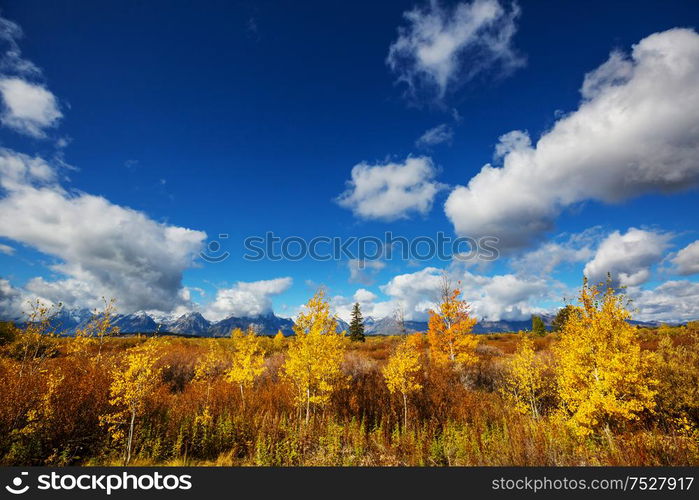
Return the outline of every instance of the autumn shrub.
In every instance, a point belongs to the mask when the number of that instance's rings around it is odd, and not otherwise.
[[[259,337],[248,331],[224,338],[113,336],[60,337],[46,324],[44,330],[20,331],[12,342],[0,347],[0,461],[1,465],[244,465],[281,466],[484,465],[699,465],[699,442],[697,428],[699,334],[689,328],[658,331],[627,326],[623,301],[589,290],[559,332],[542,337],[512,333],[475,336],[467,329],[458,334],[469,335],[467,357],[430,355],[435,347],[449,345],[434,337],[448,331],[437,327],[432,335],[368,337],[365,342],[349,342],[337,332],[323,295],[315,297],[302,317],[303,333],[293,337]]]
[[[17,330],[14,324],[11,322],[0,321],[0,346],[11,344],[15,339],[17,334]]]
[[[657,404],[657,413],[662,423],[670,428],[693,434],[699,437],[699,332],[692,332],[687,337],[692,341],[680,343],[667,334],[660,339],[656,353],[654,378],[658,381]]]

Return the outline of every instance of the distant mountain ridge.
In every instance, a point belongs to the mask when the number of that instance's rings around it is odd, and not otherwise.
[[[164,316],[156,318],[144,310],[129,314],[118,314],[113,317],[112,325],[119,327],[122,333],[128,334],[141,333],[170,333],[206,337],[227,337],[234,328],[246,329],[251,325],[260,335],[274,335],[280,330],[287,336],[293,334],[294,320],[280,317],[271,312],[249,317],[240,317],[232,316],[216,322],[209,321],[200,312],[191,312],[175,317]],[[364,319],[365,335],[374,336],[394,335],[403,333],[426,332],[428,325],[426,321],[405,320],[404,329],[394,317],[386,317],[378,319],[369,316]],[[72,335],[88,323],[93,315],[89,309],[61,309],[52,319],[51,323],[58,333],[65,335]],[[480,334],[510,332],[531,329],[531,320],[517,320],[480,321],[474,326],[473,333]],[[648,327],[660,326],[660,322],[646,322],[630,320],[631,324]],[[338,317],[338,331],[347,331],[350,325]],[[545,325],[550,328],[554,315],[542,315]]]
[[[209,336],[228,336],[232,330],[236,328],[246,329],[252,325],[258,334],[269,335],[275,335],[280,329],[284,335],[293,335],[293,329],[294,321],[288,318],[281,318],[270,312],[271,313],[250,317],[230,317],[222,320],[211,325],[207,332]]]

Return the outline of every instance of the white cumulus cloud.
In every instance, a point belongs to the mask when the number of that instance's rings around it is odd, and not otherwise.
[[[17,41],[22,37],[22,31],[18,25],[7,19],[0,17],[0,45],[2,52],[0,56],[0,95],[3,107],[0,116],[0,123],[20,133],[39,138],[45,137],[45,130],[52,127],[56,126],[62,117],[58,101],[52,92],[43,84],[39,81],[42,76],[40,69],[31,62],[23,58]]]
[[[426,214],[431,209],[435,195],[445,186],[434,180],[436,169],[431,159],[424,157],[409,157],[402,163],[391,162],[374,165],[363,163],[354,166],[351,172],[351,177],[346,190],[336,200],[339,205],[353,211],[356,216],[368,219],[380,219],[389,221],[408,217],[413,213]]]
[[[0,319],[7,320],[14,320],[22,318],[23,314],[23,294],[21,290],[14,288],[8,280],[0,277]]]
[[[238,282],[232,287],[218,290],[214,301],[206,307],[203,313],[209,320],[218,321],[232,316],[239,317],[253,317],[272,312],[272,304],[271,297],[282,293],[290,288],[293,282],[292,278],[287,277],[251,282]]]
[[[3,124],[19,132],[36,137],[41,137],[45,136],[44,129],[55,126],[62,116],[58,106],[57,100],[53,94],[42,85],[31,83],[19,78],[2,78],[0,82],[0,93],[3,99],[4,107],[0,120]]]
[[[453,286],[460,287],[464,299],[471,304],[471,311],[478,318],[492,321],[528,319],[532,314],[545,312],[537,305],[541,300],[560,297],[556,296],[560,288],[558,284],[549,282],[543,278],[529,277],[525,278],[512,274],[488,276],[452,269],[446,272]],[[397,275],[379,288],[389,299],[377,302],[375,293],[361,294],[365,300],[359,300],[360,290],[355,293],[354,299],[360,302],[364,315],[379,318],[393,316],[400,307],[406,320],[427,321],[429,309],[437,309],[441,294],[442,282],[445,271],[438,268],[428,267],[416,272]],[[334,297],[334,306],[337,313],[343,318],[347,318],[351,309],[351,302],[343,297]]]
[[[362,288],[363,289],[358,289],[355,293],[353,297],[356,302],[363,303],[369,303],[374,301],[377,299],[377,295],[370,291]]]
[[[39,157],[31,157],[6,149],[0,150],[0,235],[32,247],[57,260],[50,268],[66,278],[51,282],[40,278],[30,281],[27,286],[28,292],[55,302],[61,301],[68,306],[92,305],[103,296],[116,299],[120,310],[127,312],[144,309],[169,311],[184,302],[181,292],[183,271],[192,266],[206,236],[203,232],[157,222],[140,212],[114,204],[102,197],[83,193],[70,193],[58,183],[56,170]]]
[[[651,275],[651,267],[660,261],[669,245],[672,235],[668,233],[662,233],[634,228],[630,228],[626,233],[622,234],[618,231],[613,232],[599,245],[593,258],[586,264],[583,272],[593,284],[604,281],[610,272],[613,282],[623,286],[637,286],[647,282]]]
[[[672,280],[664,283],[653,289],[640,291],[631,295],[632,300],[633,318],[642,321],[673,322],[683,322],[699,319],[699,284],[685,280]]]
[[[459,186],[451,192],[445,204],[445,212],[460,235],[475,237],[491,235],[500,238],[500,247],[504,250],[526,246],[553,228],[555,219],[565,207],[587,200],[615,203],[650,192],[670,192],[696,185],[699,178],[699,35],[691,29],[673,29],[646,37],[634,46],[630,56],[615,51],[604,64],[586,75],[582,89],[582,101],[577,110],[563,117],[533,145],[526,132],[512,132],[503,136],[495,154],[502,159],[502,167],[487,165],[465,186]]]
[[[689,275],[699,273],[699,239],[680,250],[671,260],[675,267],[676,272],[681,275]]]

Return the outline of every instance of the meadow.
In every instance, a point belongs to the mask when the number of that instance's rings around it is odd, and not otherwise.
[[[120,336],[110,329],[107,315],[89,331],[74,337],[59,337],[46,321],[38,320],[21,329],[5,324],[0,339],[0,461],[1,465],[124,465],[318,466],[623,465],[699,465],[699,323],[645,330],[627,324],[620,302],[603,294],[580,303],[561,330],[540,335],[529,332],[483,335],[470,335],[467,309],[456,293],[446,298],[440,310],[432,314],[429,333],[353,340],[332,330],[333,321],[321,293],[311,300],[294,337],[264,337],[240,330],[225,338]]]

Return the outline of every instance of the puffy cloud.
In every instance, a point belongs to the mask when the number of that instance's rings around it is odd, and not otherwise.
[[[26,285],[29,292],[55,302],[60,301],[69,306],[89,304],[102,296],[115,298],[120,311],[128,312],[144,309],[169,311],[185,302],[181,294],[183,271],[192,265],[206,235],[202,232],[157,222],[138,211],[116,205],[101,197],[83,193],[70,193],[57,183],[57,171],[41,158],[23,155],[7,149],[0,149],[0,184],[4,192],[0,202],[0,235],[33,247],[59,260],[51,268],[67,278],[52,282],[37,278]]]
[[[555,283],[551,283],[542,278],[525,278],[512,274],[485,276],[453,269],[446,273],[452,283],[462,289],[462,296],[472,305],[472,312],[477,318],[495,321],[503,319],[514,320],[528,319],[532,313],[540,313],[544,311],[535,304],[543,299],[549,299],[560,287]],[[362,294],[366,300],[358,300],[359,290],[353,299],[360,302],[365,315],[380,318],[394,315],[397,309],[402,309],[406,320],[426,321],[428,317],[428,311],[437,307],[440,299],[443,280],[446,271],[433,267],[428,267],[419,271],[395,276],[379,288],[388,300],[377,301],[375,294],[368,292],[375,297]],[[352,302],[342,297],[334,297],[333,304],[335,311],[343,318],[349,317]]]
[[[51,92],[41,85],[31,83],[19,78],[5,78],[0,80],[0,91],[5,107],[0,119],[3,124],[19,132],[36,137],[45,137],[44,129],[55,126],[62,116],[55,97]]]
[[[416,146],[420,148],[424,148],[437,145],[445,142],[450,143],[454,133],[452,128],[446,124],[441,124],[426,131],[416,142]]]
[[[398,275],[394,277],[387,283],[379,288],[384,294],[390,297],[389,301],[375,304],[373,315],[380,317],[392,315],[399,306],[403,311],[405,319],[412,320],[426,320],[428,311],[436,307],[438,303],[442,284],[443,270],[432,267],[428,267],[416,272]]]
[[[37,156],[33,157],[4,148],[0,148],[0,187],[8,192],[19,191],[39,185],[51,185],[52,189],[61,191],[61,188],[56,184],[57,176],[56,170],[42,158]]]
[[[364,303],[373,302],[378,298],[377,295],[370,291],[362,288],[363,289],[358,289],[355,293],[353,297],[355,302]]]
[[[21,318],[23,311],[23,295],[21,290],[14,288],[7,279],[0,278],[0,319],[13,320]]]
[[[633,299],[632,306],[634,310],[633,318],[642,321],[673,322],[683,322],[699,319],[699,283],[682,280],[668,281],[651,290],[637,291],[629,296]]]
[[[472,306],[472,311],[477,318],[491,321],[506,320],[524,320],[530,318],[532,314],[546,312],[541,307],[535,306],[538,302],[550,298],[556,287],[543,278],[523,278],[513,274],[489,276],[479,276],[465,271],[462,281],[463,296]]]
[[[398,75],[398,80],[408,85],[408,93],[414,97],[423,93],[441,100],[451,88],[457,88],[477,76],[489,72],[502,76],[523,65],[524,61],[512,47],[512,39],[516,31],[516,20],[520,12],[516,3],[507,9],[497,0],[477,0],[459,3],[452,7],[443,7],[438,0],[432,0],[424,7],[418,7],[404,13],[407,25],[398,28],[398,37],[390,46],[386,64]]]
[[[510,153],[528,149],[531,145],[531,139],[526,131],[515,130],[502,135],[499,139],[498,143],[495,148],[495,152],[494,157],[497,159],[501,159],[505,157]]]
[[[22,58],[17,41],[23,35],[18,25],[6,19],[0,17],[0,40],[3,46],[3,52],[0,58],[0,93],[3,103],[3,109],[0,115],[0,123],[18,132],[39,138],[45,137],[45,129],[55,126],[62,116],[56,97],[42,84],[36,80],[41,78],[41,71],[31,62]]]
[[[348,267],[350,271],[350,275],[349,282],[370,285],[374,283],[374,275],[384,268],[386,265],[383,261],[375,260],[370,260],[350,259],[348,262]]]
[[[271,296],[280,294],[289,289],[293,282],[292,278],[287,277],[251,282],[238,282],[232,287],[218,290],[215,299],[205,310],[203,314],[210,320],[217,321],[231,316],[242,317],[253,317],[272,312],[272,306]]]
[[[687,275],[699,273],[699,239],[679,251],[671,261],[674,264],[676,273],[683,275]]]
[[[337,199],[338,204],[353,211],[356,216],[368,219],[394,220],[407,217],[414,212],[425,214],[431,209],[435,195],[445,186],[433,180],[436,173],[432,160],[427,157],[409,157],[402,163],[389,163],[373,165],[361,163],[353,167],[347,189]]]
[[[532,146],[525,131],[505,134],[496,149],[496,156],[502,157],[502,167],[487,165],[465,186],[459,186],[451,192],[445,204],[445,211],[459,234],[475,237],[490,235],[499,237],[501,249],[512,249],[527,245],[552,228],[556,217],[566,207],[585,200],[595,200],[612,203],[651,192],[670,192],[695,185],[699,179],[699,35],[690,29],[673,29],[646,37],[633,47],[630,58],[615,51],[606,63],[586,75],[582,90],[583,99],[577,110],[562,118]]]
[[[634,228],[630,228],[624,235],[617,231],[610,234],[599,246],[592,260],[585,265],[584,274],[594,283],[604,281],[610,272],[614,282],[624,286],[637,286],[647,281],[651,274],[651,266],[659,262],[662,258],[672,236],[668,233],[661,233]]]

